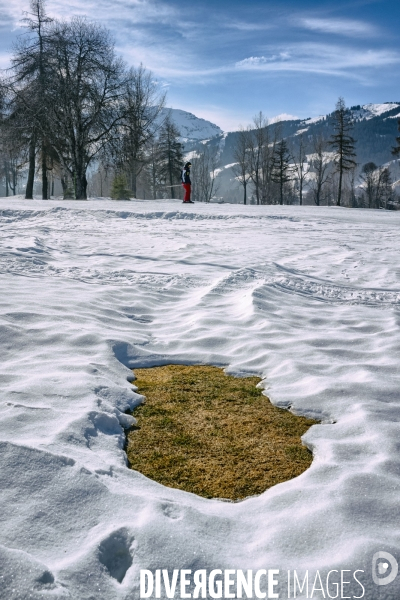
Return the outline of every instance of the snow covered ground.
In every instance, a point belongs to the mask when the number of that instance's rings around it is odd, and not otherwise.
[[[139,569],[280,569],[280,598],[287,598],[285,571],[319,573],[324,583],[329,570],[349,570],[341,597],[399,600],[400,577],[385,587],[372,583],[372,556],[385,550],[400,560],[400,376],[400,318],[400,213],[320,207],[267,207],[227,205],[183,205],[176,201],[28,201],[5,197],[0,200],[0,304],[1,382],[0,443],[1,451],[0,598],[10,600],[53,598],[106,600],[138,598]],[[205,499],[164,487],[125,467],[123,425],[128,425],[125,410],[141,401],[129,382],[132,367],[179,362],[224,365],[230,373],[264,376],[267,394],[276,404],[324,421],[310,429],[303,440],[314,452],[313,466],[301,476],[237,504]],[[329,598],[322,590],[296,597]],[[366,592],[351,578],[356,569]]]

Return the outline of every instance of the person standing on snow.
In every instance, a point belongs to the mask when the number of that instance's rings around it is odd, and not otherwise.
[[[190,170],[191,164],[190,162],[186,162],[182,171],[181,175],[182,181],[182,185],[185,191],[185,193],[183,202],[186,203],[193,203],[190,198],[191,194],[191,187]]]

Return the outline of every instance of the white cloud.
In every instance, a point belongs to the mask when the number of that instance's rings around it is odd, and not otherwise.
[[[236,63],[235,66],[238,68],[245,67],[243,68],[250,67],[248,68],[256,67],[256,68],[269,63],[275,63],[280,61],[289,60],[290,56],[290,52],[281,52],[268,56],[262,56],[250,57]]]
[[[328,74],[363,78],[362,72],[358,71],[374,68],[380,68],[400,63],[400,52],[388,50],[366,50],[343,46],[308,43],[301,43],[290,47],[280,52],[276,52],[268,56],[249,57],[236,63],[235,68],[240,71],[268,71],[272,72],[285,71]]]
[[[46,11],[49,16],[56,18],[67,18],[73,15],[86,16],[90,19],[95,19],[102,22],[107,26],[114,21],[124,21],[128,25],[136,24],[170,23],[175,24],[179,14],[177,10],[166,2],[155,0],[113,0],[112,4],[107,0],[67,0],[48,0],[46,4]],[[10,1],[0,0],[0,14],[2,18],[10,19],[16,24],[21,20],[24,11],[29,11],[29,0],[14,0]]]
[[[196,44],[195,36],[204,37],[202,26],[188,27],[188,20],[183,20],[179,8],[162,0],[114,0],[110,11],[110,0],[71,0],[67,3],[63,0],[47,0],[48,15],[56,17],[68,17],[74,14],[84,14],[99,21],[114,32],[117,38],[117,50],[129,64],[137,65],[142,62],[158,78],[172,82],[187,82],[205,84],[224,75],[250,71],[317,73],[350,77],[364,82],[368,70],[400,63],[400,52],[380,49],[366,51],[347,45],[332,44],[302,43],[267,47],[261,55],[249,56],[235,63],[219,60],[218,56],[209,56],[201,44]],[[360,35],[374,32],[373,27],[361,21],[344,19],[298,18],[295,24],[310,29],[328,32]],[[22,12],[28,8],[29,0],[0,0],[0,15],[15,26],[21,18]],[[275,26],[262,23],[229,21],[223,24],[226,30],[231,28],[256,31]]]
[[[229,22],[224,21],[223,26],[227,28],[235,29],[239,31],[265,31],[275,27],[269,23],[260,23],[235,21]]]
[[[312,18],[301,18],[300,20],[296,20],[296,23],[307,29],[320,32],[347,36],[368,37],[377,33],[376,28],[368,23],[362,21],[346,19],[334,19]]]

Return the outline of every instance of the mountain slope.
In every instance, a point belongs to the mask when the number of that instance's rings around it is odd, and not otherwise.
[[[400,116],[400,103],[391,102],[382,104],[369,104],[351,107],[354,126],[352,134],[356,141],[356,149],[359,173],[364,163],[373,162],[378,166],[393,161],[392,148],[395,144],[395,139],[398,134],[397,127],[397,120]],[[272,123],[268,126],[271,131],[271,139],[275,130],[279,127],[281,136],[287,139],[291,151],[296,152],[301,134],[306,144],[306,154],[313,154],[313,136],[321,136],[328,140],[333,133],[334,119],[333,113],[327,115],[303,120],[286,120],[279,123]],[[218,195],[239,202],[242,195],[232,169],[232,165],[235,161],[234,156],[234,149],[237,138],[238,132],[222,133],[206,143],[218,147],[220,160],[220,171],[218,176],[219,190]],[[187,151],[201,151],[204,145],[200,143],[184,145]]]
[[[223,133],[221,128],[207,120],[200,118],[189,112],[179,109],[167,108],[162,110],[161,118],[164,119],[169,116],[179,130],[181,134],[182,141],[186,143],[195,142],[202,140],[208,139],[212,137]]]

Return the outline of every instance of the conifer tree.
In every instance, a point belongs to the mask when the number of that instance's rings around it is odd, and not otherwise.
[[[19,131],[29,136],[29,170],[25,196],[28,200],[33,198],[33,189],[35,170],[36,148],[40,142],[42,162],[42,198],[47,200],[48,194],[47,164],[48,146],[44,132],[47,116],[46,98],[50,79],[49,74],[49,48],[48,27],[53,21],[46,13],[45,0],[30,0],[30,11],[23,20],[25,26],[31,34],[27,37],[21,38],[15,45],[12,61],[13,78],[10,83],[13,94],[11,106],[12,113],[19,126]]]
[[[290,155],[288,149],[287,143],[283,138],[276,146],[273,162],[272,179],[273,182],[279,184],[279,201],[280,205],[283,205],[285,185],[291,180]]]
[[[400,136],[398,136],[397,138],[396,136],[396,141],[397,145],[396,146],[392,148],[392,154],[395,156],[399,157],[400,155]],[[400,119],[398,119],[398,130],[400,133]]]
[[[337,174],[339,174],[339,178],[337,198],[337,206],[341,205],[342,192],[343,186],[343,176],[345,172],[349,171],[355,167],[357,163],[354,159],[356,155],[355,150],[355,140],[350,134],[353,128],[353,124],[351,114],[347,109],[343,98],[340,97],[336,105],[336,109],[333,115],[334,121],[333,127],[334,133],[329,142],[330,146],[334,149],[336,155],[334,160]]]
[[[111,190],[111,198],[118,200],[129,200],[133,193],[128,189],[125,175],[121,174],[122,173],[117,173],[114,178],[112,183]]]
[[[159,141],[160,174],[172,198],[175,199],[175,190],[174,186],[179,183],[179,175],[183,165],[183,145],[179,142],[180,133],[177,127],[168,116],[160,130]]]

